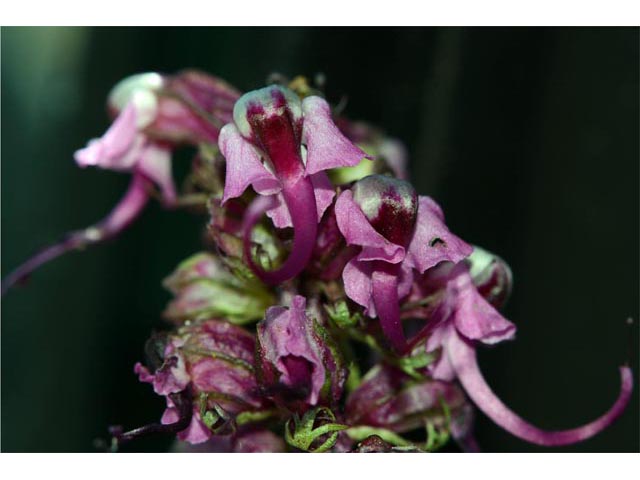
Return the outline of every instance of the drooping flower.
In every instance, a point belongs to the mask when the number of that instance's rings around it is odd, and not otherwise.
[[[258,350],[257,359],[258,377],[265,390],[277,403],[295,411],[307,409],[309,406],[337,404],[342,395],[347,373],[344,367],[342,358],[336,345],[326,329],[306,312],[306,299],[298,294],[292,300],[289,308],[278,306],[269,308],[266,312],[264,320],[257,325]]]
[[[444,264],[429,274],[427,280],[441,287],[440,299],[435,307],[430,320],[431,331],[426,344],[427,351],[442,350],[438,361],[428,367],[434,379],[448,381],[457,379],[478,408],[497,424],[512,434],[529,442],[545,446],[558,446],[576,443],[594,436],[613,422],[624,410],[631,396],[633,381],[631,370],[627,366],[620,367],[621,387],[618,398],[608,411],[596,420],[577,428],[559,431],[544,431],[530,424],[513,412],[498,398],[485,381],[477,363],[475,347],[479,343],[490,345],[513,338],[516,327],[501,315],[479,292],[465,262],[455,264]]]
[[[408,182],[381,175],[372,175],[355,183],[352,189],[343,192],[337,200],[335,209],[338,225],[348,244],[362,247],[360,253],[345,266],[343,276],[346,296],[364,307],[370,317],[378,317],[383,331],[393,347],[400,351],[404,348],[406,341],[400,321],[399,300],[409,293],[414,279],[414,272],[421,273],[443,261],[460,261],[471,253],[471,247],[448,230],[440,207],[430,197],[419,197]]]
[[[234,122],[225,126],[220,133],[219,146],[227,161],[227,166],[223,202],[241,195],[249,185],[260,195],[249,208],[245,216],[245,257],[255,273],[267,283],[277,284],[296,276],[308,263],[315,241],[318,222],[336,194],[324,170],[356,164],[367,155],[345,138],[332,121],[329,105],[321,97],[309,96],[302,101],[291,90],[277,85],[246,93],[234,106]],[[277,228],[294,227],[294,238],[291,253],[283,265],[273,271],[264,271],[254,263],[250,249],[251,230],[265,211]]]
[[[163,341],[152,340],[147,347],[148,368],[139,363],[134,368],[141,381],[151,383],[156,393],[166,397],[167,407],[160,421],[167,432],[177,433],[179,439],[193,443],[205,442],[227,423],[233,423],[235,417],[242,412],[254,412],[266,407],[266,401],[259,396],[254,369],[255,337],[242,328],[220,320],[212,319],[184,326]],[[120,433],[120,439],[128,439],[135,435]],[[189,405],[188,409],[176,403],[176,398]],[[189,419],[188,423],[184,421],[186,415]]]
[[[171,170],[171,151],[179,145],[185,144],[196,145],[200,142],[216,142],[223,122],[228,120],[233,103],[239,96],[238,92],[220,79],[195,71],[187,71],[174,76],[165,76],[155,73],[138,74],[124,79],[113,88],[109,95],[108,106],[110,113],[116,117],[112,125],[101,138],[91,140],[86,147],[77,151],[74,156],[79,167],[95,166],[104,169],[131,173],[132,178],[126,193],[106,218],[90,227],[69,233],[60,241],[40,251],[6,277],[2,283],[2,295],[14,284],[23,280],[38,267],[71,250],[76,250],[113,238],[125,229],[141,214],[148,202],[154,184],[160,188],[163,204],[170,208],[176,203],[176,193]]]

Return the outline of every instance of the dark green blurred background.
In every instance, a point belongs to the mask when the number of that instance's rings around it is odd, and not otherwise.
[[[382,126],[409,146],[413,179],[421,193],[434,196],[444,208],[450,228],[465,239],[500,254],[511,264],[515,277],[515,291],[506,313],[519,327],[518,340],[481,353],[481,362],[491,385],[514,410],[544,428],[567,428],[595,418],[611,405],[618,391],[617,366],[627,359],[631,334],[633,368],[638,372],[638,327],[625,328],[626,317],[638,318],[639,174],[639,29],[437,29],[41,28],[2,28],[2,276],[37,249],[69,230],[89,225],[106,214],[125,189],[128,176],[76,167],[71,154],[108,126],[103,103],[111,86],[128,74],[151,70],[171,72],[190,66],[216,73],[244,91],[261,86],[269,73],[326,75],[329,101],[348,95],[346,115]],[[199,249],[204,218],[163,211],[154,204],[132,228],[113,243],[64,257],[40,270],[26,288],[17,289],[2,300],[2,451],[93,451],[92,440],[104,435],[108,424],[121,423],[130,428],[160,417],[164,402],[133,376],[132,364],[143,357],[143,344],[151,329],[161,327],[160,313],[169,297],[159,283],[180,260]],[[602,435],[564,451],[639,451],[638,395],[636,391],[625,415]],[[511,437],[478,414],[477,437],[486,451],[543,451]],[[128,450],[166,450],[168,438],[142,440]],[[186,170],[190,153],[179,155],[175,172]]]

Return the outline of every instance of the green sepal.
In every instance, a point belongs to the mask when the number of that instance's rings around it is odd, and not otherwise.
[[[351,361],[348,368],[349,371],[346,383],[345,388],[348,393],[352,392],[358,388],[362,381],[362,376],[360,368],[356,361]]]
[[[208,394],[204,392],[201,393],[199,398],[200,416],[202,421],[213,434],[220,435],[226,435],[234,433],[236,430],[236,425],[234,419],[221,407],[215,402],[212,409],[208,409]]]
[[[263,317],[265,309],[274,303],[274,296],[248,270],[238,258],[234,261],[233,257],[218,257],[206,252],[202,252],[192,256],[181,262],[172,274],[164,280],[164,286],[176,296],[167,306],[164,316],[174,321],[198,320],[213,317],[224,317],[232,324],[243,324],[257,320]]]
[[[315,319],[313,319],[313,326],[314,334],[319,337],[321,344],[329,350],[322,353],[322,359],[325,369],[325,381],[320,392],[320,397],[324,399],[328,399],[330,403],[334,403],[337,399],[333,398],[332,391],[334,387],[341,391],[342,386],[346,380],[345,376],[349,373],[344,369],[344,358],[340,349],[334,339],[323,325]],[[330,367],[327,363],[327,353],[331,356],[334,366]],[[336,385],[332,385],[335,381]]]
[[[394,359],[391,356],[388,360],[389,362],[400,369],[405,373],[415,379],[419,380],[425,378],[424,374],[418,371],[424,368],[438,360],[441,353],[440,349],[430,352],[425,352],[425,351],[409,356]]]
[[[325,407],[320,407],[306,411],[301,419],[297,413],[285,423],[285,441],[290,445],[301,450],[313,453],[319,453],[326,452],[335,445],[340,431],[348,429],[347,425],[335,423],[335,416],[331,410]],[[319,414],[324,414],[329,421],[313,429],[313,427]],[[329,435],[322,444],[316,447],[312,447],[313,442],[325,435]],[[291,424],[291,420],[293,420],[293,430]]]
[[[236,417],[235,421],[238,426],[242,426],[250,423],[254,423],[263,421],[271,417],[278,412],[275,410],[260,410],[258,411],[248,411],[240,412]]]
[[[439,400],[442,407],[445,420],[445,425],[440,427],[436,426],[431,420],[427,419],[425,423],[426,431],[426,440],[424,450],[428,452],[433,452],[444,446],[450,440],[450,428],[451,418],[450,409],[447,403],[442,399]]]
[[[325,309],[332,322],[338,327],[344,329],[354,327],[358,325],[362,317],[360,313],[351,314],[347,303],[345,299],[340,299],[332,305],[325,305]]]

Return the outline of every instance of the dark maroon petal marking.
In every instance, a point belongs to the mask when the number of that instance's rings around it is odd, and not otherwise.
[[[260,148],[266,152],[279,178],[283,179],[304,173],[304,166],[300,153],[301,146],[299,134],[296,134],[293,120],[290,112],[284,103],[277,114],[266,114],[260,105],[251,104],[247,113],[247,119],[252,128],[256,142]]]
[[[411,185],[407,182],[383,175],[372,175],[357,182],[352,189],[355,202],[359,205],[375,230],[392,243],[405,247],[409,244],[412,237],[416,222],[418,202],[418,195]]]
[[[304,174],[304,165],[301,155],[301,122],[295,118],[290,101],[279,87],[267,87],[244,95],[237,103],[234,117],[238,117],[235,123],[246,121],[250,130],[240,129],[244,136],[250,135],[249,140],[265,152],[275,171],[276,176],[285,183],[289,178],[295,178]]]
[[[309,361],[302,357],[291,355],[287,355],[281,360],[288,373],[291,384],[291,386],[304,391],[307,395],[311,388],[312,377],[311,377],[313,366]]]

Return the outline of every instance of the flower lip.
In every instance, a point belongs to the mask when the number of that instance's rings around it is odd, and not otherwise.
[[[359,206],[375,230],[391,242],[399,246],[407,247],[412,237],[416,222],[418,206],[418,196],[411,184],[405,181],[382,175],[371,175],[356,182],[352,189],[354,200]]]

